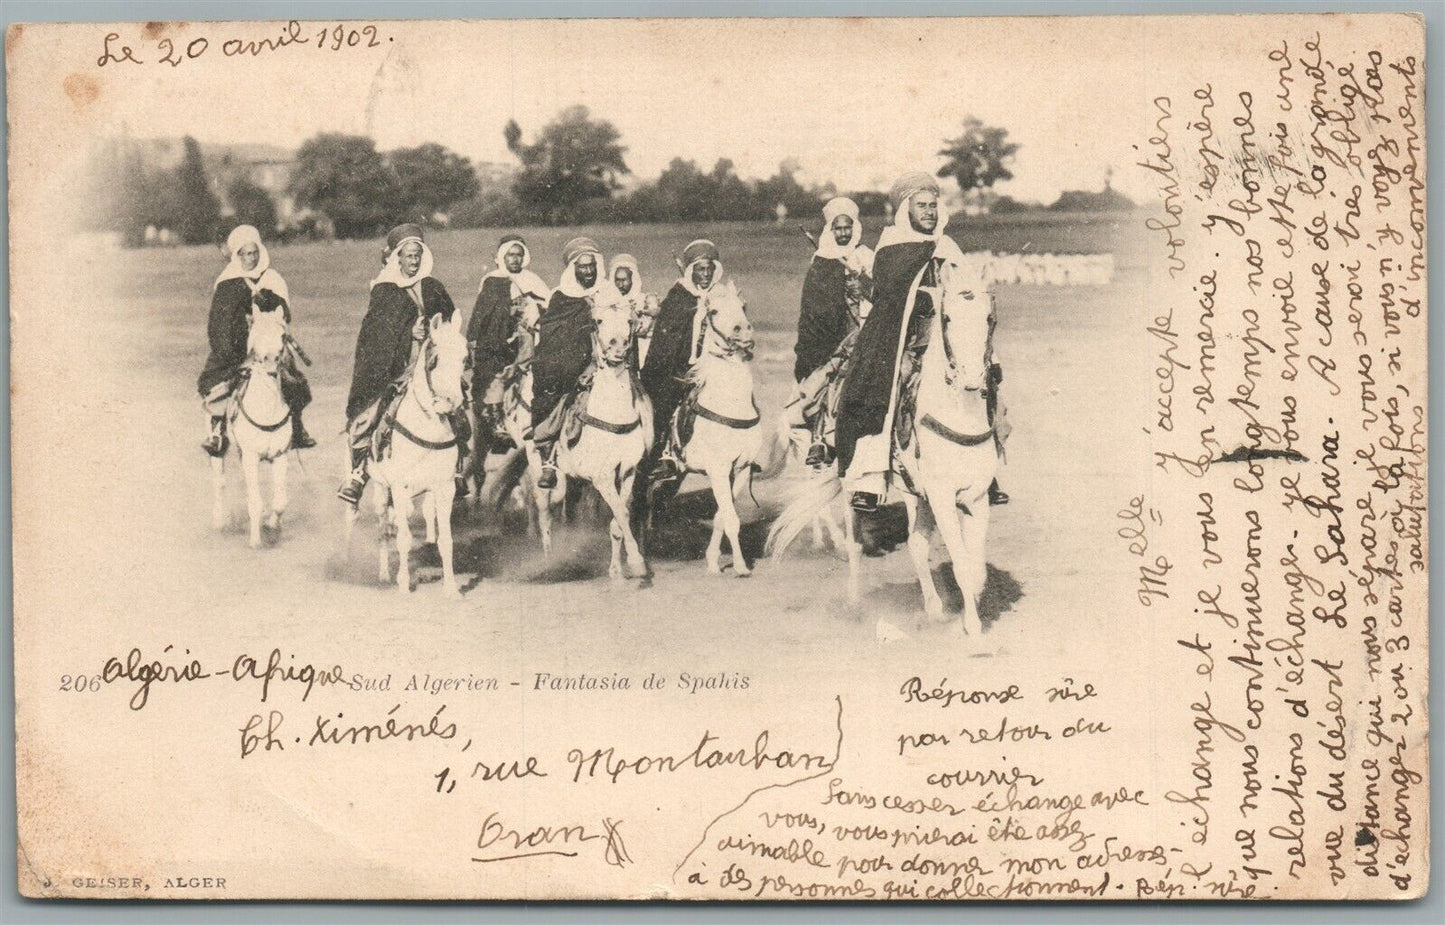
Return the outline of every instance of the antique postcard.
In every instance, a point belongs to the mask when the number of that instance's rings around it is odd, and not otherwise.
[[[14,25],[7,30],[18,876],[27,897],[184,899],[1177,900],[1421,898],[1429,888],[1425,21],[1406,14],[1040,18],[182,22]]]

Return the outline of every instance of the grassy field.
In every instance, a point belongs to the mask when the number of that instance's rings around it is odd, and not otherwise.
[[[693,238],[707,237],[719,245],[726,274],[737,282],[763,339],[764,374],[770,376],[791,351],[802,281],[813,250],[795,225],[727,223],[708,227],[677,225],[522,229],[534,256],[531,268],[551,284],[559,277],[563,243],[578,234],[593,237],[608,256],[629,252],[639,259],[645,290],[661,296],[677,277],[676,257]],[[211,282],[223,263],[216,250],[203,247],[128,251],[121,254],[123,272],[113,274],[123,330],[136,337],[135,347],[169,374],[200,368],[205,356],[204,324]],[[379,267],[380,240],[357,242],[311,243],[272,248],[273,263],[286,278],[293,297],[295,331],[317,363],[310,373],[321,397],[345,388],[349,379],[355,335],[366,306],[369,281]],[[1078,216],[1043,213],[992,218],[956,218],[949,231],[966,251],[1120,252],[1120,272],[1128,272],[1134,224],[1119,216]],[[446,285],[458,307],[470,311],[481,276],[491,268],[496,244],[504,230],[477,229],[433,232],[427,236],[436,258],[435,275]],[[1069,291],[1023,287],[1000,293],[1001,326],[1006,331],[1035,319],[1027,303],[1069,300]],[[330,425],[341,410],[318,399],[316,414]],[[869,222],[866,241],[876,241],[881,219]]]
[[[154,569],[158,561],[208,609],[231,612],[231,596],[243,592],[286,614],[300,601],[324,623],[327,613],[389,614],[396,600],[376,584],[374,547],[368,539],[339,550],[340,504],[332,497],[343,466],[343,409],[357,331],[380,256],[379,240],[278,246],[271,255],[292,289],[296,334],[316,361],[309,371],[316,397],[307,421],[322,444],[292,468],[292,502],[278,546],[260,555],[246,552],[239,532],[244,516],[239,486],[229,486],[236,525],[219,535],[209,530],[205,460],[197,445],[205,424],[193,386],[206,352],[205,324],[212,282],[223,261],[212,248],[161,249],[78,255],[105,279],[105,298],[76,297],[85,323],[73,347],[104,376],[122,376],[127,388],[79,410],[59,440],[98,440],[104,454],[64,456],[55,478],[85,485],[102,476],[128,488],[114,500],[85,498],[59,520],[85,518],[106,549],[135,544],[134,570]],[[1095,548],[1105,541],[1121,488],[1109,461],[1131,437],[1123,414],[1099,414],[1134,399],[1125,370],[1131,313],[1142,297],[1141,225],[1112,217],[1085,223],[1063,215],[956,221],[952,231],[966,249],[1115,253],[1118,271],[1112,285],[1091,287],[1000,286],[996,348],[1007,372],[1003,392],[1014,428],[1001,478],[1015,500],[995,516],[989,539],[990,585],[983,605],[993,647],[1030,632],[1030,613],[1064,613]],[[595,614],[596,625],[529,623],[527,631],[571,651],[583,632],[591,649],[623,658],[673,614],[712,612],[733,587],[701,574],[711,504],[688,484],[652,560],[658,576],[644,599],[607,597],[605,528],[585,521],[559,535],[559,553],[548,563],[515,519],[458,515],[457,570],[472,589],[442,633],[454,645],[470,645],[469,620],[507,611]],[[646,291],[662,293],[676,277],[674,257],[691,239],[705,234],[720,246],[725,268],[747,298],[760,338],[754,368],[762,411],[771,419],[788,397],[799,293],[812,250],[795,226],[733,224],[714,227],[663,226],[525,230],[539,275],[556,280],[563,241],[579,233],[594,237],[608,255],[630,251],[640,260]],[[805,550],[778,569],[764,569],[748,588],[749,616],[719,614],[698,627],[687,645],[732,652],[739,632],[830,646],[842,608],[837,559]],[[491,265],[498,229],[432,232],[437,275],[468,312],[480,278]],[[906,555],[878,560],[863,612],[913,619],[920,600]],[[744,546],[756,557],[768,519],[799,474],[757,486],[758,507],[745,512]],[[138,589],[135,607],[170,606]],[[868,620],[845,631],[871,643]],[[427,576],[436,554],[428,548],[419,559]],[[516,640],[522,626],[490,630]],[[773,626],[782,613],[795,615],[784,630]]]

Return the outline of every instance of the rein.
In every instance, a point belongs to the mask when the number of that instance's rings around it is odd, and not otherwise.
[[[960,446],[969,447],[981,445],[993,439],[995,434],[992,429],[980,434],[964,434],[954,430],[941,423],[929,413],[925,413],[919,420],[918,425],[947,440]]]
[[[248,375],[246,388],[236,400],[237,408],[241,416],[254,427],[264,432],[270,433],[279,430],[291,419],[292,412],[288,406],[285,414],[276,422],[269,425],[258,422],[250,415],[245,406],[245,398],[249,391],[250,380],[252,376]],[[273,378],[279,378],[277,373],[267,372],[263,374]]]
[[[641,426],[642,420],[640,416],[629,424],[623,425],[609,422],[596,418],[584,411],[579,414],[579,419],[583,425],[592,427],[612,434],[623,435],[630,433]]]
[[[727,359],[744,350],[736,341],[725,334],[715,324],[716,311],[708,309],[706,316],[707,328],[721,341],[723,352],[711,354],[718,358]]]
[[[761,418],[759,413],[755,412],[754,416],[748,419],[732,418],[707,409],[699,403],[695,405],[696,414],[702,418],[735,429],[748,429],[760,423]]]
[[[429,337],[412,368],[412,374],[407,385],[407,392],[413,399],[423,413],[443,421],[444,417],[433,409],[427,408],[417,390],[413,387],[415,380],[415,366],[420,365],[422,373],[422,381],[429,393],[435,397],[435,390],[432,385],[431,375],[434,367],[430,360],[429,353],[434,348]],[[422,438],[407,428],[400,420],[398,415],[391,420],[392,429],[414,444],[423,448],[436,451],[445,450],[457,446],[458,442],[455,432],[448,440],[435,441]]]
[[[414,444],[426,449],[439,451],[449,449],[457,446],[457,440],[455,436],[445,441],[432,441],[420,437],[404,426],[398,419],[392,422],[393,429]]]

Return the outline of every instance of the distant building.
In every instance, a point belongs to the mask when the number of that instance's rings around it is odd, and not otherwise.
[[[270,195],[276,206],[278,224],[283,228],[293,225],[310,214],[298,207],[288,188],[295,165],[295,151],[273,145],[257,143],[218,144],[201,142],[200,147],[205,170],[213,192],[221,203],[223,215],[235,212],[228,200],[228,189],[237,178],[244,178]],[[169,170],[179,165],[184,155],[183,138],[150,138],[146,139],[120,139],[117,144],[139,154],[143,166],[149,171]]]

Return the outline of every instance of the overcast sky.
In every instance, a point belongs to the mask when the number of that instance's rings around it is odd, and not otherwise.
[[[1150,38],[1141,27],[1134,41],[1103,25],[1111,20],[965,20],[691,20],[381,24],[382,47],[320,52],[312,43],[244,62],[211,53],[180,68],[138,67],[127,93],[106,100],[134,136],[193,135],[212,142],[267,141],[292,147],[321,130],[370,133],[382,148],[437,141],[475,160],[511,162],[501,135],[507,119],[516,118],[528,139],[562,108],[579,102],[620,128],[629,166],[641,178],[655,177],[673,156],[691,158],[706,170],[719,157],[730,157],[743,177],[769,177],[786,156],[800,160],[806,181],[833,181],[842,189],[885,188],[901,170],[937,167],[940,144],[971,114],[1003,127],[1020,146],[1012,181],[998,188],[1019,198],[1049,201],[1065,188],[1101,188],[1107,167],[1116,167],[1115,186],[1138,199],[1151,187],[1143,171],[1128,167],[1138,134],[1119,131],[1148,111],[1143,77],[1150,71]],[[214,46],[246,27],[193,23],[183,38],[205,31]],[[274,25],[245,34],[274,34]]]

